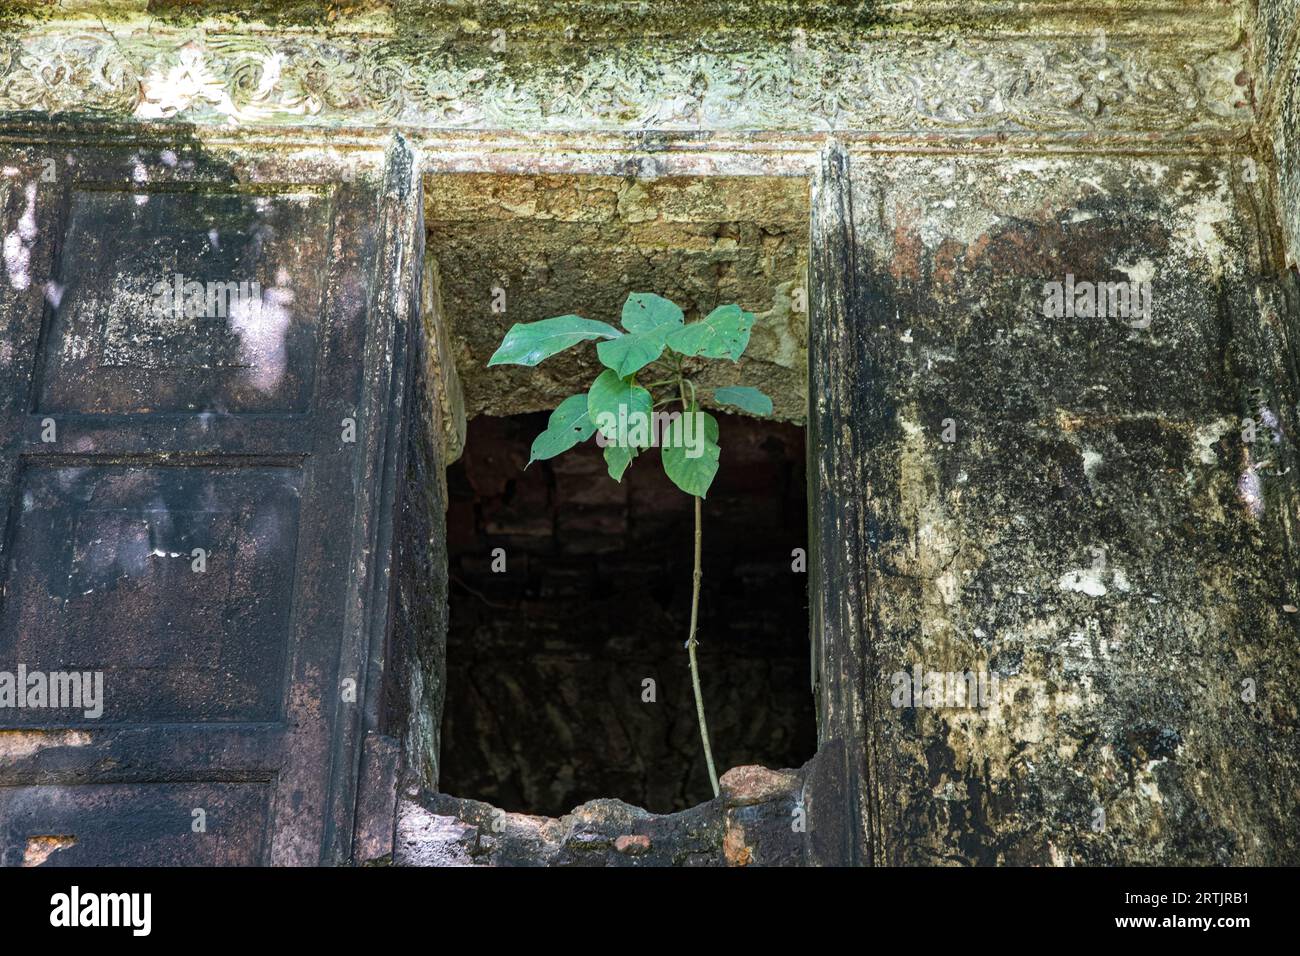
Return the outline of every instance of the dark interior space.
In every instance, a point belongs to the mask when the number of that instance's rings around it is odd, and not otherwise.
[[[440,790],[510,810],[558,816],[596,797],[615,797],[655,812],[681,810],[712,798],[698,733],[686,652],[691,590],[693,525],[691,500],[668,481],[654,450],[641,454],[619,484],[607,475],[600,448],[592,440],[556,458],[524,468],[532,440],[546,425],[547,413],[472,419],[464,456],[448,470],[450,608]],[[707,714],[718,773],[743,763],[797,768],[816,750],[814,709],[809,680],[807,575],[792,568],[792,550],[807,547],[804,430],[797,426],[720,414],[722,465],[705,505],[699,658]],[[493,551],[504,549],[505,572],[493,572]],[[644,702],[647,678],[654,681],[655,701]]]

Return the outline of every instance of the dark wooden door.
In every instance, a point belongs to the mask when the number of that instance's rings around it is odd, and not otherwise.
[[[314,864],[346,861],[351,851],[362,740],[372,727],[388,616],[388,579],[411,302],[418,301],[420,203],[409,153],[401,142],[336,161],[286,151],[276,157],[223,153],[190,142],[12,148],[0,178],[6,273],[0,281],[0,672],[26,677],[21,704],[37,703],[33,674],[70,691],[41,705],[0,707],[0,853],[5,864]],[[51,706],[103,678],[96,707]]]

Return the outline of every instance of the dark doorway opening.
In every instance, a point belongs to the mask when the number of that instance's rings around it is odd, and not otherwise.
[[[472,419],[463,458],[448,470],[450,607],[440,790],[510,810],[557,816],[592,798],[615,797],[655,812],[673,812],[712,798],[698,734],[684,643],[689,619],[693,524],[690,500],[668,481],[653,450],[640,456],[619,484],[610,479],[594,441],[524,470],[532,440],[546,426],[546,413]],[[816,751],[815,713],[809,678],[807,575],[796,569],[794,551],[808,547],[803,428],[721,414],[722,464],[704,509],[703,580],[699,653],[705,701],[718,772],[743,764],[798,767]]]

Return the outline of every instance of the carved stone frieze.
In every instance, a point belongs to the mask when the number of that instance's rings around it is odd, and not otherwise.
[[[535,58],[517,45],[501,55],[435,37],[424,39],[418,52],[391,37],[303,32],[93,29],[54,33],[48,29],[0,39],[0,110],[55,112],[80,111],[149,120],[181,119],[200,123],[298,125],[404,126],[429,129],[883,131],[1193,132],[1247,126],[1253,119],[1242,50],[1211,44],[1195,49],[1103,35],[961,39],[898,35],[821,45],[799,35],[789,44],[717,50],[666,39],[659,48],[577,44]]]

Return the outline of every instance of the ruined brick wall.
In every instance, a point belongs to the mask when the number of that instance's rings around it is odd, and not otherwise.
[[[635,462],[621,483],[611,480],[594,442],[525,468],[531,440],[544,428],[545,415],[474,419],[463,460],[451,468],[448,531],[452,603],[447,652],[447,709],[443,727],[443,791],[504,807],[559,816],[585,800],[612,796],[657,812],[685,809],[712,797],[701,752],[683,644],[688,622],[691,578],[692,514],[688,500],[664,477],[654,450]],[[720,768],[753,763],[799,767],[817,748],[808,659],[807,575],[792,569],[794,549],[806,549],[803,429],[721,414],[723,462],[705,508],[700,664],[711,733]],[[655,681],[655,701],[643,700],[645,678]],[[503,550],[504,572],[492,571],[497,548]]]
[[[802,422],[806,414],[807,308],[798,299],[806,279],[808,226],[808,183],[804,177],[687,177],[662,175],[651,161],[644,176],[638,163],[621,175],[453,175],[428,177],[426,211],[429,254],[435,260],[445,322],[468,414],[507,414],[553,408],[573,392],[573,383],[598,374],[599,364],[591,350],[571,350],[535,368],[487,367],[487,361],[511,325],[572,312],[603,321],[615,320],[629,291],[652,290],[681,305],[689,322],[724,303],[737,303],[757,317],[742,366],[723,363],[702,370],[697,385],[718,386],[745,383],[772,396],[777,419]]]

